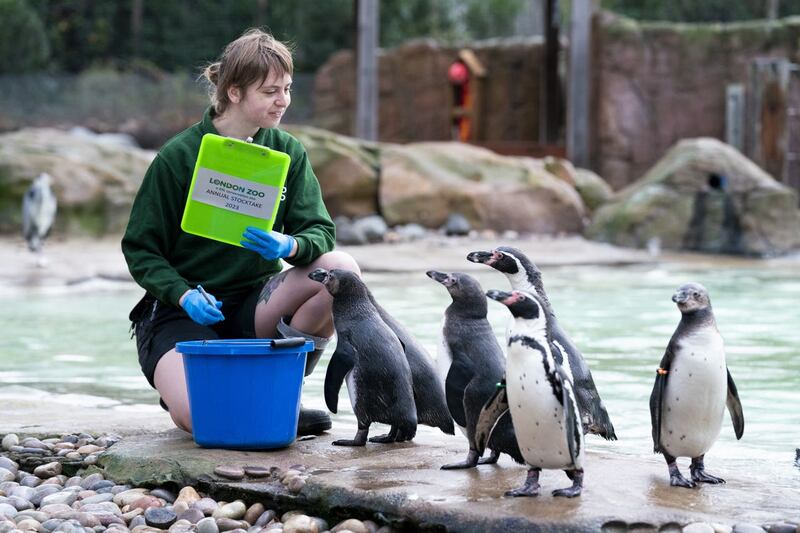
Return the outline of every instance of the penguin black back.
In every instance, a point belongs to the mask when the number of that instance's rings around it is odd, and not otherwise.
[[[445,318],[441,334],[440,364],[445,360],[449,362],[445,380],[445,388],[448,408],[456,423],[464,429],[470,446],[470,451],[465,461],[449,465],[442,468],[467,468],[478,464],[477,446],[475,440],[475,432],[480,412],[484,405],[495,392],[497,383],[502,380],[505,370],[505,358],[501,347],[487,318],[488,305],[482,288],[476,279],[463,273],[448,274],[430,270],[427,275],[444,286],[451,295],[452,302],[445,311]],[[488,462],[495,462],[500,452],[509,454],[517,462],[523,461],[514,433],[510,418],[506,416],[501,419],[487,446],[494,452]]]
[[[330,271],[318,269],[309,274],[309,278],[322,283],[333,297],[333,316],[338,339],[336,349],[329,363],[324,385],[326,402],[332,413],[337,411],[338,393],[343,382],[347,380],[352,406],[358,422],[358,431],[354,439],[334,441],[335,445],[362,446],[366,443],[370,424],[374,421],[391,425],[390,434],[370,439],[370,441],[384,443],[410,440],[416,435],[417,415],[413,395],[411,371],[398,338],[382,319],[372,302],[371,294],[361,279],[353,272],[335,269]]]

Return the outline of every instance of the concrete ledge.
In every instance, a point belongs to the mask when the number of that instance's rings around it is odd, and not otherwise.
[[[642,457],[593,452],[588,453],[584,494],[572,500],[551,497],[550,491],[570,484],[563,472],[547,471],[542,474],[542,494],[537,498],[505,498],[502,493],[523,483],[526,469],[503,457],[499,464],[458,471],[441,471],[440,465],[463,458],[467,447],[463,437],[449,437],[424,428],[412,443],[387,445],[369,444],[364,448],[343,448],[330,445],[335,438],[352,437],[352,432],[339,429],[312,440],[297,442],[287,449],[272,451],[229,451],[198,448],[186,434],[176,430],[163,433],[128,437],[113,446],[99,459],[107,477],[139,485],[194,484],[218,499],[260,501],[282,510],[302,508],[326,518],[363,517],[413,529],[477,532],[546,531],[627,530],[633,525],[656,529],[671,525],[676,527],[699,521],[726,524],[749,522],[756,524],[800,517],[800,500],[791,466],[732,462],[709,457],[709,470],[729,480],[727,484],[690,490],[669,487],[666,467],[661,456]],[[250,479],[235,483],[215,476],[212,470],[220,464],[276,466],[284,470],[295,464],[305,465],[311,474],[301,492],[295,496],[277,481],[265,482]]]

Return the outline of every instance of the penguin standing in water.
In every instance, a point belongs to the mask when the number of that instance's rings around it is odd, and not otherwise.
[[[550,349],[557,362],[561,365],[573,381],[583,424],[584,432],[596,434],[608,440],[617,440],[614,428],[607,411],[598,393],[590,370],[581,353],[558,323],[543,285],[541,270],[519,250],[511,247],[499,247],[491,251],[478,251],[468,254],[467,259],[472,262],[486,264],[505,274],[514,290],[527,291],[536,295],[538,300],[547,312],[549,325],[552,334]]]
[[[370,425],[374,422],[389,424],[391,428],[388,435],[372,438],[371,442],[400,442],[413,439],[416,433],[417,415],[413,394],[412,375],[402,345],[395,334],[382,320],[363,281],[353,272],[336,269],[331,270],[315,269],[308,277],[323,284],[333,297],[332,313],[337,334],[337,347],[330,360],[325,378],[324,391],[327,406],[333,413],[337,412],[338,394],[342,384],[346,379],[351,402],[359,428],[354,439],[333,441],[334,446],[362,446],[366,444]]]
[[[663,454],[668,465],[671,486],[694,488],[698,482],[717,484],[724,483],[723,479],[707,474],[704,469],[704,455],[718,438],[726,404],[730,414],[737,439],[741,439],[744,429],[744,417],[736,386],[727,368],[723,340],[717,328],[707,291],[701,284],[690,283],[680,286],[672,297],[682,314],[681,320],[668,345],[659,367],[650,400],[650,405],[654,451]],[[676,457],[691,457],[691,482],[681,475],[676,462]]]
[[[574,497],[581,494],[583,478],[584,440],[572,379],[553,356],[548,307],[538,296],[524,291],[507,292],[492,290],[486,296],[507,306],[513,317],[509,325],[507,344],[506,392],[514,428],[520,449],[529,469],[526,481],[522,487],[507,492],[506,496],[537,496],[539,492],[539,475],[543,468],[564,470],[574,484],[570,487],[553,491],[553,496]]]
[[[496,384],[503,378],[505,362],[502,350],[487,319],[487,300],[479,283],[473,277],[460,273],[450,274],[429,270],[426,275],[445,286],[452,298],[452,302],[445,312],[437,361],[440,374],[445,384],[447,406],[455,422],[466,436],[469,444],[468,457],[462,462],[443,465],[442,469],[472,468],[478,464],[496,463],[501,452],[509,454],[516,462],[522,463],[523,459],[517,443],[509,417],[499,418],[487,446],[492,450],[491,456],[485,460],[480,459],[483,449],[478,454],[476,440],[476,427],[481,409],[496,390]]]

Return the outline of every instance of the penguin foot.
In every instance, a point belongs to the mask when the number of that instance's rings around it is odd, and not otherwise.
[[[573,470],[565,470],[566,475],[573,481],[573,486],[553,491],[552,494],[555,497],[565,497],[572,498],[578,496],[582,493],[583,473],[583,469],[577,469]]]
[[[366,442],[362,442],[357,439],[350,440],[346,439],[341,439],[332,442],[332,445],[339,446],[343,446],[358,447],[365,446]]]
[[[539,489],[540,487],[538,483],[529,487],[527,483],[521,487],[516,489],[510,490],[504,493],[504,496],[509,497],[537,497],[539,494]]]
[[[446,464],[440,467],[440,468],[444,470],[457,469],[464,469],[471,468],[475,467],[478,463],[479,458],[477,452],[474,450],[470,449],[467,457],[464,461],[456,463],[452,463]]]
[[[552,491],[552,495],[555,497],[565,497],[572,498],[581,495],[582,491],[582,486],[577,486],[573,485],[573,486],[565,488]]]
[[[479,458],[477,464],[481,465],[488,464],[496,464],[498,461],[500,456],[500,452],[492,450],[489,456],[485,458]]]
[[[695,488],[696,484],[692,481],[688,480],[680,474],[680,472],[675,473],[670,473],[670,486],[689,488]]]
[[[388,443],[392,443],[396,441],[399,433],[398,429],[392,426],[388,434],[378,436],[369,438],[369,442],[386,444]]]
[[[724,479],[707,474],[703,469],[691,469],[691,477],[694,482],[698,483],[721,484],[727,483]]]
[[[532,468],[528,470],[526,480],[522,487],[508,491],[504,495],[507,497],[535,497],[539,495],[539,490],[540,486],[538,482],[541,469],[537,468]]]
[[[368,429],[363,430],[359,429],[356,434],[355,438],[351,440],[346,439],[342,439],[331,442],[334,446],[345,446],[358,447],[365,446],[367,441]]]
[[[382,435],[374,437],[368,438],[369,442],[386,444],[395,442],[395,436],[388,434]]]

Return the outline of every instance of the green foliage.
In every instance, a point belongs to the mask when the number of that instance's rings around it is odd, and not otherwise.
[[[45,65],[49,55],[49,43],[42,22],[26,0],[0,0],[0,20],[3,26],[0,36],[0,73],[23,72],[40,68]]]
[[[673,0],[669,1],[659,0],[600,0],[603,8],[640,20],[657,20],[683,22],[725,22],[758,19],[763,19],[767,17],[767,2],[763,0]],[[800,14],[800,3],[795,0],[780,0],[778,15],[782,17]]]
[[[225,45],[250,27],[265,27],[281,40],[295,44],[296,71],[305,72],[316,70],[334,51],[353,47],[355,38],[355,0],[172,0],[160,2],[144,0],[27,0],[44,23],[52,50],[52,64],[57,70],[76,72],[94,65],[129,66],[133,60],[142,60],[167,70],[195,71],[206,63],[216,59]],[[389,48],[414,37],[429,37],[449,43],[471,39],[510,35],[514,32],[515,19],[527,0],[380,0],[380,45]],[[140,32],[135,36],[132,13],[136,5],[141,6]],[[23,0],[0,0],[4,4],[24,5]]]

